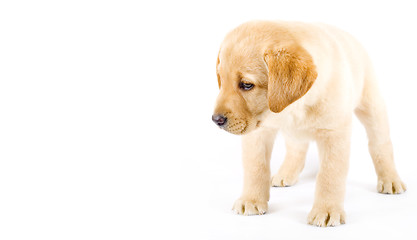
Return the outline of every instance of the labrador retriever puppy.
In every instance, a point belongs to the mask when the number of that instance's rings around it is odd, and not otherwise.
[[[319,152],[320,166],[316,181],[315,201],[308,217],[308,223],[317,226],[336,226],[345,223],[344,201],[345,189],[348,167],[352,118],[354,112],[365,127],[369,140],[369,151],[373,161],[378,179],[377,188],[379,193],[394,194],[403,193],[407,189],[399,176],[394,165],[392,144],[390,139],[387,115],[383,100],[378,90],[377,83],[370,59],[361,45],[350,35],[334,27],[321,24],[290,22],[252,21],[241,25],[227,34],[219,51],[216,70],[220,90],[212,120],[221,128],[231,133],[242,135],[244,178],[243,194],[235,203],[233,208],[236,213],[245,215],[264,214],[268,208],[270,186],[290,186],[296,183],[299,175],[303,168],[309,141],[316,140]],[[278,130],[283,134],[286,144],[286,157],[278,172],[270,179],[270,161],[274,140]]]

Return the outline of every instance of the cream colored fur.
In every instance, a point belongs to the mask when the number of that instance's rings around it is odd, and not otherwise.
[[[320,166],[317,178],[315,200],[307,222],[317,226],[335,226],[345,222],[344,203],[345,188],[348,166],[352,117],[354,113],[365,126],[369,140],[369,150],[374,163],[378,179],[377,190],[382,193],[401,193],[407,189],[396,172],[394,163],[387,116],[383,100],[379,92],[370,60],[363,48],[357,41],[345,32],[328,25],[292,22],[271,22],[257,21],[243,24],[227,35],[220,49],[217,69],[220,91],[216,107],[215,114],[222,114],[228,117],[228,122],[224,129],[235,134],[242,134],[244,178],[243,194],[235,203],[233,208],[236,213],[246,215],[263,214],[267,211],[271,181],[273,186],[290,186],[296,183],[303,168],[309,141],[316,141],[319,153]],[[271,110],[275,100],[269,99],[271,81],[282,81],[278,79],[271,79],[271,68],[269,54],[276,52],[277,62],[285,51],[293,51],[299,60],[312,58],[313,64],[305,63],[315,80],[310,89],[305,93],[298,93],[301,97],[282,108]],[[279,130],[285,138],[287,151],[284,162],[278,172],[270,179],[270,159],[275,136]],[[254,89],[247,91],[243,91],[237,87],[240,81],[244,81],[254,83]],[[306,54],[301,58],[296,54]]]

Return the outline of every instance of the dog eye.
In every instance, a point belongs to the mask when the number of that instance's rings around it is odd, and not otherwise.
[[[242,82],[239,83],[239,88],[245,91],[251,90],[254,86],[254,84]]]

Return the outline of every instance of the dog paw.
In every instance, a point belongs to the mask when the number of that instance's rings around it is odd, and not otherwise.
[[[308,219],[308,223],[315,226],[322,227],[327,227],[325,226],[332,227],[337,226],[345,223],[345,212],[342,210],[332,210],[324,208],[313,208],[309,214]]]
[[[377,190],[379,193],[390,194],[400,194],[406,191],[406,186],[398,177],[396,178],[380,178],[378,181],[377,186]]]
[[[290,174],[283,174],[277,173],[272,177],[271,182],[272,187],[287,187],[292,186],[298,181],[298,177]]]
[[[241,199],[238,199],[234,204],[233,208],[232,210],[237,214],[248,216],[251,215],[263,215],[267,212],[268,208],[268,205],[266,201],[265,202],[259,201],[253,201]]]

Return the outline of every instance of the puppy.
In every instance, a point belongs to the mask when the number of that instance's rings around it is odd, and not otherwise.
[[[217,61],[217,77],[220,90],[212,120],[221,128],[231,133],[242,135],[244,178],[243,194],[235,203],[233,208],[236,213],[245,215],[264,214],[268,210],[269,190],[271,185],[270,168],[271,153],[275,137],[279,130],[283,135],[286,143],[286,157],[278,172],[272,178],[272,186],[290,186],[296,183],[298,177],[303,168],[309,141],[316,140],[319,152],[320,166],[317,177],[315,199],[312,209],[308,217],[308,223],[317,226],[335,226],[345,223],[344,198],[349,156],[352,117],[354,112],[365,127],[369,140],[369,149],[378,178],[377,189],[379,193],[396,194],[404,192],[406,188],[395,168],[386,110],[380,94],[370,60],[362,46],[352,37],[339,29],[326,25],[288,22],[253,21],[241,25],[228,34],[221,45]]]

